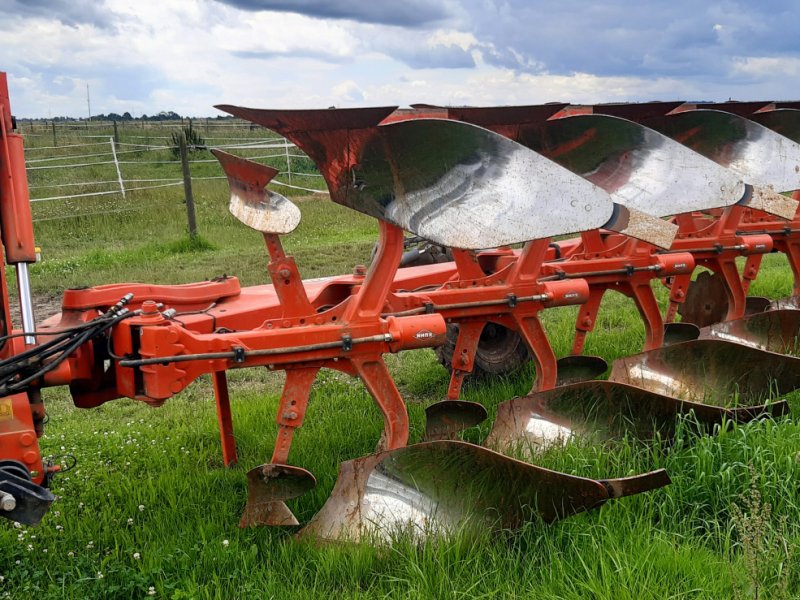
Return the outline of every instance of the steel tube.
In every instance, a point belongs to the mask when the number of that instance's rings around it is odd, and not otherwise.
[[[16,268],[23,332],[27,334],[33,334],[35,331],[35,317],[33,308],[28,267],[28,263],[24,262],[20,262],[16,264]],[[24,338],[25,344],[31,346],[36,344],[36,339],[35,335],[26,335]]]

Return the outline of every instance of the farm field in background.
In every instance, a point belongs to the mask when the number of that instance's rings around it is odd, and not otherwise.
[[[483,539],[460,538],[417,545],[402,541],[391,548],[297,543],[288,531],[236,527],[246,494],[245,471],[267,459],[276,435],[275,414],[282,376],[260,368],[231,373],[231,394],[241,465],[223,469],[210,380],[204,379],[157,410],[130,400],[118,400],[91,411],[74,409],[64,388],[43,390],[50,418],[42,444],[44,454],[76,456],[78,466],[55,480],[56,503],[39,528],[18,528],[0,521],[0,598],[279,598],[360,597],[481,598],[791,598],[800,595],[800,403],[792,397],[792,415],[779,423],[766,420],[729,428],[716,437],[700,437],[683,430],[672,444],[646,445],[629,440],[602,447],[574,445],[544,454],[539,464],[583,476],[614,477],[665,467],[674,481],[670,487],[616,502],[550,526],[535,521],[518,533]],[[31,269],[35,296],[54,297],[66,287],[128,281],[179,283],[205,279],[224,273],[239,277],[244,286],[268,282],[263,239],[227,214],[228,187],[220,172],[215,163],[192,163],[200,238],[188,241],[181,185],[129,192],[124,200],[112,195],[34,203],[35,232],[44,260]],[[311,469],[319,481],[317,488],[291,505],[302,523],[322,506],[335,481],[339,462],[371,453],[383,427],[380,415],[360,383],[336,373],[324,372],[316,383],[305,425],[298,433],[292,462]],[[327,201],[326,197],[276,187],[299,204],[304,220],[284,241],[305,278],[346,272],[367,260],[378,233],[375,221]],[[421,439],[425,406],[444,397],[449,377],[429,350],[386,357],[410,410],[412,443]],[[631,302],[612,294],[606,298],[595,333],[589,336],[586,353],[612,359],[639,351],[645,334]],[[487,434],[497,403],[530,390],[532,373],[523,371],[518,377],[468,385],[464,398],[485,403],[490,419],[466,438],[478,442]],[[750,293],[776,298],[790,294],[792,277],[782,256],[770,256]],[[558,356],[569,352],[576,309],[546,310],[542,317]],[[180,166],[173,163],[121,166],[126,180],[180,178]],[[114,165],[66,171],[70,177],[114,180]],[[293,185],[318,189],[322,183],[308,167],[309,176],[293,175]],[[34,198],[52,181],[38,174],[30,178]],[[175,161],[168,150],[147,151],[148,160]],[[45,131],[28,146],[50,146]],[[264,150],[229,150],[246,157]],[[192,160],[211,158],[207,152],[195,152]],[[265,132],[241,132],[263,140]]]

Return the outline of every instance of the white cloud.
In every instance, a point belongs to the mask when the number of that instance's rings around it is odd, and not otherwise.
[[[14,112],[21,116],[86,115],[86,83],[91,87],[93,112],[155,113],[166,109],[193,116],[216,114],[212,106],[219,103],[295,108],[423,102],[469,104],[513,104],[559,100],[577,102],[665,99],[789,98],[797,95],[794,83],[800,73],[799,52],[776,46],[774,51],[747,52],[745,45],[731,46],[733,38],[742,39],[748,31],[760,36],[771,16],[754,20],[752,10],[741,15],[716,2],[697,15],[698,26],[682,18],[663,25],[664,35],[676,36],[671,44],[653,43],[647,52],[636,55],[640,68],[624,72],[626,43],[634,49],[652,28],[636,30],[636,11],[615,31],[606,31],[600,39],[609,44],[608,54],[596,56],[596,64],[615,64],[614,69],[593,69],[583,53],[575,53],[576,42],[597,34],[587,24],[605,23],[614,17],[614,0],[606,8],[595,7],[588,16],[562,22],[556,10],[548,22],[548,44],[559,46],[544,54],[518,40],[534,40],[529,24],[510,0],[487,12],[492,3],[448,0],[447,13],[457,16],[430,29],[317,18],[281,12],[247,11],[212,0],[107,0],[96,2],[86,22],[76,21],[77,10],[63,23],[57,10],[11,11],[0,23],[1,68],[9,72]],[[705,69],[682,74],[682,67],[703,64]],[[667,52],[680,41],[687,49],[682,52]],[[713,54],[714,43],[727,50],[725,55]],[[727,51],[740,46],[740,56]],[[692,44],[708,49],[700,53]]]

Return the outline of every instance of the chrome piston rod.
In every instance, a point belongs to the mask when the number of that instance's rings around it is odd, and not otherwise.
[[[20,262],[15,265],[16,269],[23,332],[31,335],[25,335],[24,339],[26,345],[35,345],[37,339],[33,334],[35,330],[35,319],[32,300],[28,267],[28,263]]]

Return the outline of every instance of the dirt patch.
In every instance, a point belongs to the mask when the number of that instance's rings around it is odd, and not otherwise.
[[[33,298],[33,302],[35,321],[37,325],[45,320],[61,311],[61,305],[62,297],[59,295],[40,295]],[[21,320],[18,295],[11,293],[9,301],[12,321],[16,328],[20,326]]]

